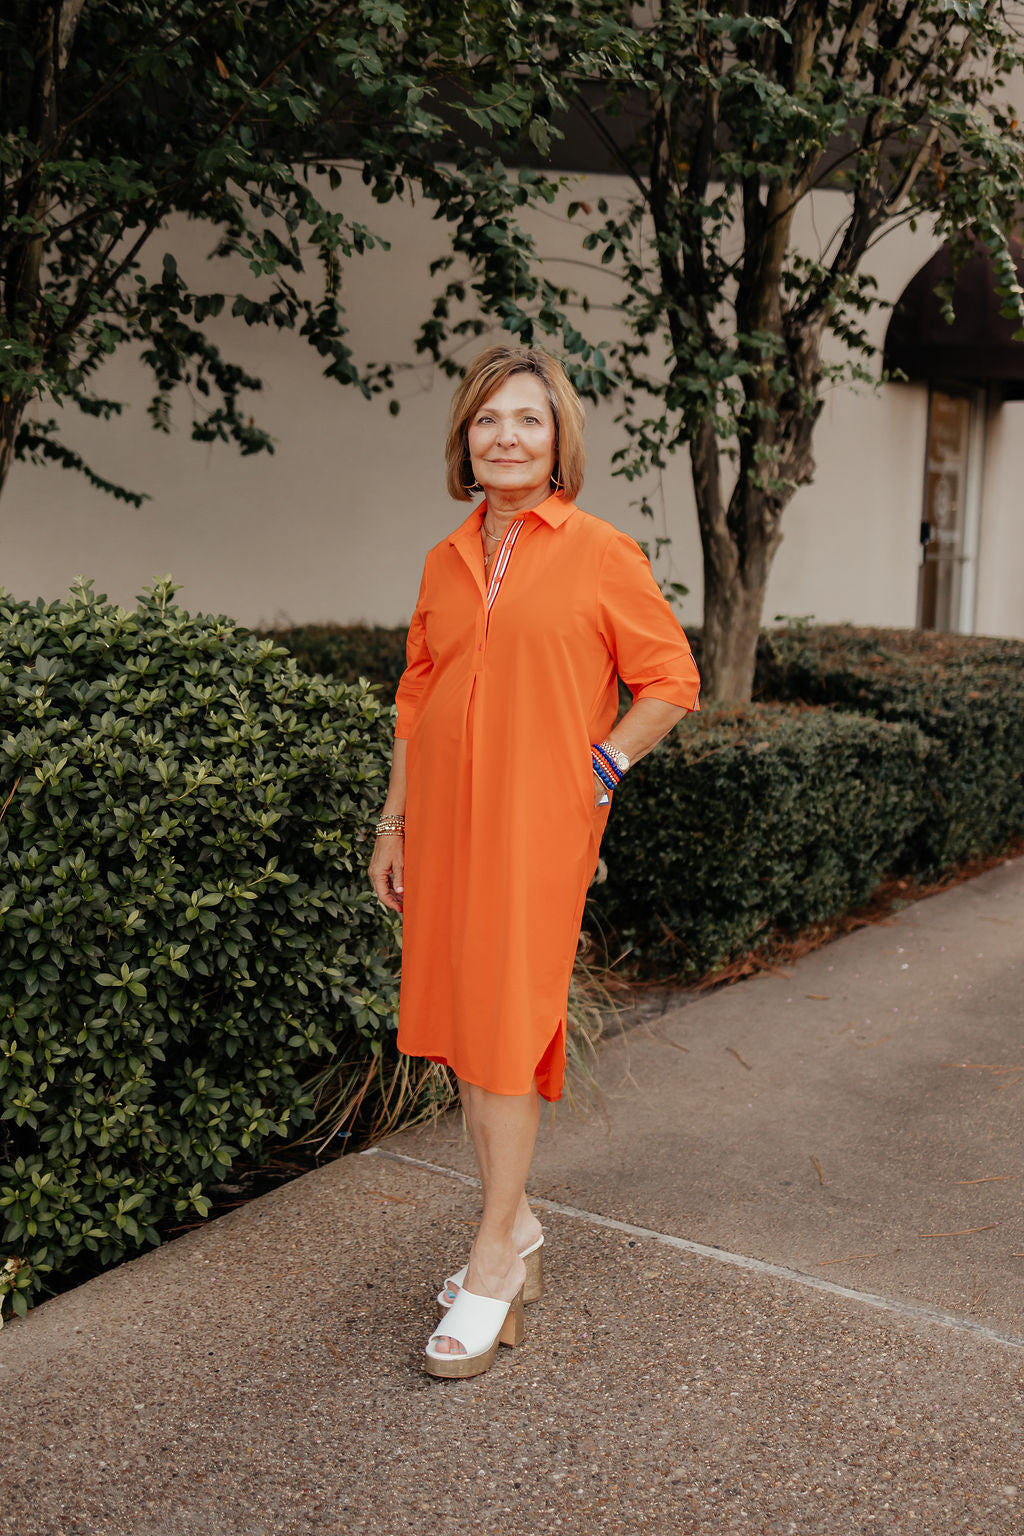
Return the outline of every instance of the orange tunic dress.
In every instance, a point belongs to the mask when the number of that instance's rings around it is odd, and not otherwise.
[[[479,530],[487,504],[479,505],[456,531],[429,552],[407,642],[407,665],[397,691],[397,736],[408,741],[402,973],[398,1041],[401,1050],[449,1065],[460,1078],[497,1093],[525,1094],[534,1080],[545,1099],[562,1096],[567,998],[587,890],[594,874],[608,807],[595,809],[590,747],[610,732],[618,712],[617,673],[633,693],[696,710],[700,680],[684,634],[653,578],[647,559],[631,537],[554,495],[510,526],[486,583]]]

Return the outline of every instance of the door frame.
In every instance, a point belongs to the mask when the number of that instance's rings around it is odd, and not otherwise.
[[[959,382],[932,381],[928,386],[928,394],[922,499],[922,518],[927,508],[928,473],[931,460],[932,399],[935,392],[969,401],[965,471],[964,475],[959,577],[957,585],[956,610],[950,614],[951,633],[973,634],[976,621],[979,557],[989,399],[989,392],[985,387]],[[918,575],[918,592],[915,627],[921,628],[922,613],[921,608],[927,545],[922,544]]]

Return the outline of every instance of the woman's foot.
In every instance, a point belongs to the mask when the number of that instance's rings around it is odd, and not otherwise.
[[[445,1335],[439,1329],[429,1338],[425,1351],[424,1368],[431,1376],[452,1379],[473,1377],[488,1370],[496,1360],[501,1343],[513,1348],[523,1342],[525,1331],[522,1287],[510,1302],[474,1294],[464,1287],[444,1320]]]
[[[527,1266],[514,1245],[496,1245],[481,1239],[479,1234],[472,1247],[464,1288],[469,1295],[487,1297],[511,1303],[524,1286]],[[434,1336],[433,1343],[437,1353],[456,1355],[467,1353],[464,1347],[458,1340],[444,1335]]]
[[[541,1223],[533,1212],[524,1196],[517,1213],[512,1233],[512,1243],[518,1255],[523,1256],[530,1252],[535,1251],[543,1236]],[[449,1279],[438,1298],[440,1305],[451,1305],[458,1295],[459,1285],[454,1279]],[[472,1291],[474,1287],[467,1273],[466,1288]]]

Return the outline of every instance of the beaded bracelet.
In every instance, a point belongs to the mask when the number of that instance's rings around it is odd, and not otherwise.
[[[614,791],[620,780],[621,776],[613,773],[603,756],[595,748],[592,752],[592,766],[594,774],[605,786],[610,791]]]
[[[375,836],[399,835],[404,837],[405,831],[405,817],[401,814],[380,816],[375,828]]]
[[[600,763],[613,777],[615,786],[620,782],[625,770],[616,759],[605,743],[592,745],[592,756],[595,763]]]

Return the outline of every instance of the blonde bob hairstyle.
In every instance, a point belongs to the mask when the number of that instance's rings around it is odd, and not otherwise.
[[[582,488],[585,459],[583,440],[584,407],[560,363],[542,350],[501,343],[485,350],[470,365],[453,399],[446,448],[447,488],[453,500],[472,501],[475,482],[468,446],[468,425],[485,401],[509,379],[518,374],[536,375],[545,388],[555,422],[555,459],[551,491],[572,502]]]

